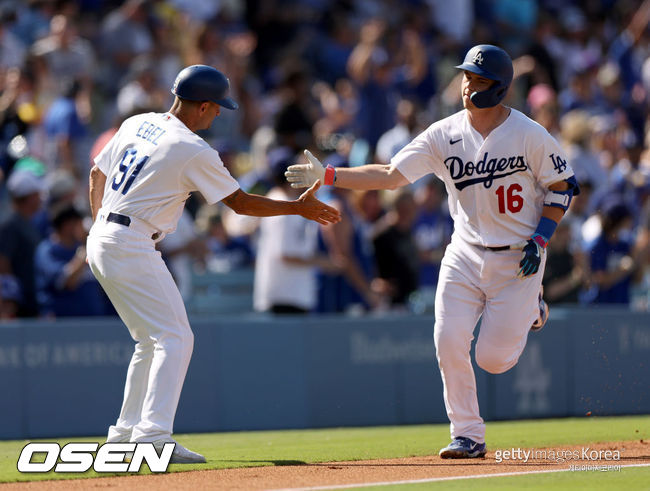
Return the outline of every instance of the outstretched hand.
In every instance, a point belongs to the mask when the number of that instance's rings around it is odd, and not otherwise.
[[[322,202],[315,197],[316,191],[320,188],[321,184],[319,180],[318,180],[296,200],[299,204],[299,214],[305,218],[315,221],[323,225],[334,223],[338,223],[341,219],[340,212],[336,209]]]
[[[324,185],[325,169],[320,161],[308,150],[304,150],[304,153],[309,162],[308,164],[298,164],[289,166],[285,174],[287,181],[291,183],[291,187],[296,189],[308,187],[317,182]]]

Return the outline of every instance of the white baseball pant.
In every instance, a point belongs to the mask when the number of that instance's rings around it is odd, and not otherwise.
[[[493,251],[468,244],[454,236],[442,260],[435,303],[435,318],[434,337],[438,362],[443,382],[445,407],[450,421],[451,438],[466,437],[480,443],[485,442],[485,425],[480,415],[477,395],[476,382],[470,356],[471,343],[475,326],[482,315],[480,331],[475,347],[476,364],[490,373],[496,374],[505,372],[516,364],[525,346],[530,327],[539,314],[538,299],[546,258],[544,252],[539,271],[534,275],[524,279],[517,278],[522,250]]]
[[[170,437],[173,431],[173,423],[181,391],[193,349],[193,335],[187,317],[183,301],[173,279],[151,237],[151,230],[134,220],[129,227],[104,221],[101,214],[93,225],[87,241],[87,252],[89,264],[95,276],[101,284],[136,343],[134,352],[129,365],[120,415],[115,425],[109,428],[107,441],[149,442]]]

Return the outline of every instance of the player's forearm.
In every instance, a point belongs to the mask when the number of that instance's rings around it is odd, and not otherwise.
[[[249,194],[239,189],[221,201],[238,214],[260,217],[266,217],[280,215],[298,215],[324,225],[340,222],[340,212],[334,208],[323,203],[315,198],[314,194],[320,186],[320,181],[317,181],[295,201],[274,200],[263,196]]]
[[[371,164],[363,166],[348,168],[337,168],[335,186],[340,188],[362,190],[370,190],[395,189],[408,184],[408,180],[397,170],[388,165]]]
[[[97,213],[101,206],[104,192],[104,188],[106,181],[106,176],[98,167],[94,166],[90,171],[89,184],[89,199],[93,222],[96,218]]]
[[[552,206],[543,206],[542,216],[550,219],[558,223],[560,222],[564,215],[564,211],[560,208]]]
[[[259,217],[268,217],[273,216],[299,214],[298,209],[298,203],[294,201],[276,200],[262,196],[253,194],[249,194],[242,191],[223,200],[223,202],[238,214]]]

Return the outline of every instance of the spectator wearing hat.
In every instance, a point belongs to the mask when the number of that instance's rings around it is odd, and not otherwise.
[[[14,275],[19,282],[23,295],[16,314],[20,317],[32,317],[38,314],[36,296],[34,262],[34,253],[41,238],[39,231],[32,223],[32,219],[40,209],[42,204],[41,195],[45,188],[42,179],[30,172],[23,169],[12,173],[7,181],[7,187],[12,203],[12,211],[6,219],[0,225],[0,274]]]
[[[34,261],[35,265],[37,296],[40,315],[46,317],[60,317],[99,316],[108,314],[106,300],[99,284],[93,276],[86,262],[85,237],[82,214],[70,205],[64,205],[53,213],[52,223],[53,229],[52,235],[40,243],[36,249]]]
[[[45,181],[47,185],[48,195],[48,206],[51,208],[61,207],[62,204],[74,204],[78,197],[80,183],[71,173],[65,170],[57,170],[50,173],[45,176]]]
[[[60,208],[63,203],[72,204],[78,201],[79,183],[70,172],[60,169],[50,173],[45,173],[43,180],[45,187],[47,199],[46,203],[32,219],[32,222],[39,231],[41,239],[47,238],[52,232],[52,215],[50,210]],[[33,161],[38,163],[42,168],[41,162]],[[38,172],[34,167],[34,174]],[[19,161],[16,166],[23,162]]]
[[[630,300],[630,288],[636,268],[637,259],[632,251],[631,231],[633,219],[630,209],[622,202],[617,199],[604,204],[602,210],[602,232],[590,250],[591,276],[592,281],[597,291],[594,303],[623,304],[628,305]]]

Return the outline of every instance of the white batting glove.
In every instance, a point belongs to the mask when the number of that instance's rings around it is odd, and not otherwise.
[[[318,159],[308,150],[304,150],[304,153],[310,164],[298,164],[289,166],[285,174],[287,181],[291,183],[291,188],[309,188],[314,182],[319,181],[323,185],[326,170]]]

